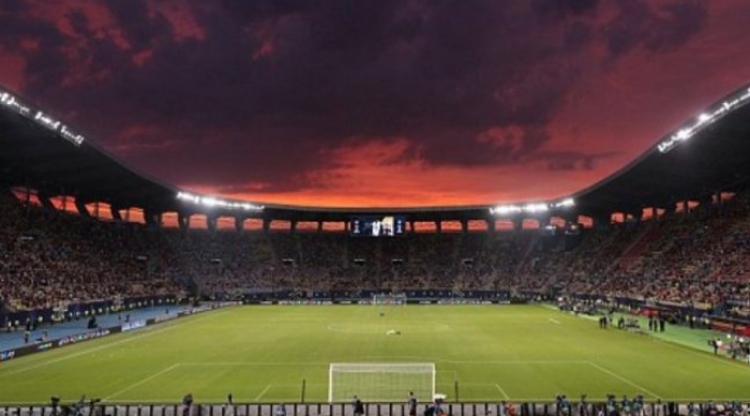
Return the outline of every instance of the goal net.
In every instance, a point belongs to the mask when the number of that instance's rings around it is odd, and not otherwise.
[[[436,372],[434,363],[331,363],[329,369],[329,402],[350,402],[355,395],[364,402],[399,402],[404,401],[408,398],[409,392],[413,392],[417,398],[423,401],[431,401],[435,393]]]
[[[406,294],[374,294],[372,304],[375,305],[406,305],[407,301],[407,297]]]

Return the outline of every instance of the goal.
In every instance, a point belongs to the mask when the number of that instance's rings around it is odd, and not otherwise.
[[[329,402],[350,402],[355,395],[364,402],[400,402],[406,400],[410,392],[414,392],[415,396],[423,401],[431,401],[435,393],[436,372],[434,363],[331,363],[329,369]]]
[[[406,294],[374,294],[372,302],[373,305],[407,305],[407,299]]]

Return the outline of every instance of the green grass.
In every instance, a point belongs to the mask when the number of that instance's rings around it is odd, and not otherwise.
[[[614,330],[599,330],[597,323],[537,306],[248,306],[222,310],[154,326],[140,332],[117,335],[0,364],[0,403],[46,402],[53,393],[69,401],[85,394],[115,402],[174,402],[190,391],[200,402],[222,402],[230,391],[238,402],[298,402],[303,378],[307,384],[307,401],[327,401],[329,362],[435,362],[437,369],[437,390],[454,399],[454,381],[458,380],[462,401],[531,400],[549,400],[561,392],[573,397],[585,392],[591,398],[602,398],[608,393],[633,395],[639,393],[650,399],[675,400],[722,399],[750,399],[750,366],[715,357],[709,353],[648,336]],[[389,328],[401,330],[401,336],[386,336]]]

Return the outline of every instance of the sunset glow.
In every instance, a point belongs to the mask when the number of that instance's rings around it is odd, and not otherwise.
[[[737,0],[716,2],[652,0],[503,1],[485,0],[443,4],[425,1],[325,2],[229,1],[225,2],[79,1],[50,4],[36,0],[26,0],[0,6],[7,30],[0,31],[0,84],[43,107],[45,120],[69,124],[69,141],[86,140],[102,146],[139,171],[189,191],[268,204],[352,207],[462,206],[558,199],[595,183],[623,167],[708,106],[750,80],[750,39],[745,35],[750,4]]]

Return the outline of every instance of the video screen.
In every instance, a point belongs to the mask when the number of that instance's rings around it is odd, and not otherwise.
[[[379,237],[383,236],[387,237],[400,235],[404,234],[406,221],[404,217],[390,216],[384,216],[382,217],[362,217],[350,219],[350,233],[355,236],[374,237]]]

